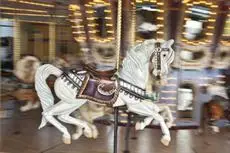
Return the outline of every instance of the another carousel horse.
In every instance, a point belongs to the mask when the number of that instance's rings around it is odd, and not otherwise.
[[[229,121],[230,121],[230,111],[229,111],[230,106],[228,101],[229,99],[227,95],[227,92],[226,87],[222,86],[223,85],[217,84],[214,80],[212,83],[208,85],[207,90],[212,97],[213,97],[211,101],[208,102],[205,106],[208,111],[209,120],[214,122],[224,118]],[[216,125],[212,125],[210,126],[213,131],[214,132],[218,132],[220,131],[218,126]],[[218,96],[218,98],[215,98],[215,96]]]
[[[40,107],[40,103],[34,89],[34,83],[35,73],[37,69],[40,65],[40,61],[37,57],[33,56],[23,56],[16,64],[16,66],[13,72],[15,76],[19,79],[20,83],[20,85],[13,95],[18,99],[27,101],[27,104],[21,107],[20,109],[22,112],[31,110],[32,109],[36,109]]]
[[[141,125],[141,129],[150,124],[153,119],[160,123],[163,134],[161,141],[164,145],[168,145],[171,140],[169,129],[166,124],[163,118],[159,113],[159,109],[155,103],[146,100],[146,85],[149,79],[161,81],[162,79],[166,80],[167,75],[169,72],[169,68],[174,59],[174,52],[171,47],[174,41],[172,40],[160,43],[155,40],[147,40],[130,49],[127,53],[127,55],[123,61],[122,67],[118,73],[115,81],[111,84],[104,84],[97,80],[91,79],[86,71],[80,71],[78,72],[74,70],[68,72],[64,72],[57,68],[49,64],[46,64],[38,68],[35,77],[35,87],[41,102],[43,110],[40,128],[44,127],[48,122],[52,124],[63,133],[63,142],[67,144],[71,143],[71,137],[66,127],[63,126],[54,116],[63,122],[71,124],[84,128],[84,134],[88,137],[92,137],[92,132],[86,121],[81,120],[70,116],[72,112],[78,109],[83,105],[88,102],[104,105],[112,107],[127,106],[128,111],[147,117]],[[54,85],[55,92],[61,101],[55,104],[54,103],[54,98],[45,80],[51,75],[55,75],[57,78]],[[150,73],[151,78],[148,78]],[[173,122],[171,119],[169,122]],[[135,126],[139,128],[139,125]]]

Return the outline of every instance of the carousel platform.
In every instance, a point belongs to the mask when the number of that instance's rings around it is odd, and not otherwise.
[[[64,145],[61,140],[61,134],[57,129],[50,125],[38,130],[38,127],[40,123],[41,115],[41,110],[39,109],[30,111],[23,113],[19,112],[19,106],[23,104],[16,101],[5,101],[2,103],[8,103],[8,105],[12,105],[14,111],[12,117],[6,119],[2,119],[0,123],[1,125],[1,145],[0,152],[15,153],[111,153],[113,150],[113,124],[106,126],[103,124],[96,123],[100,133],[98,139],[89,139],[83,136],[78,140],[73,140],[71,145]],[[215,153],[221,151],[223,153],[229,153],[230,137],[230,132],[228,128],[221,129],[220,133],[214,134],[207,131],[201,135],[197,135],[195,130],[171,130],[172,141],[169,147],[165,147],[160,143],[161,131],[158,129],[152,129],[148,128],[143,131],[138,131],[134,133],[132,128],[130,135],[129,148],[130,146],[130,153],[152,153],[156,152],[173,153]],[[118,130],[119,137],[118,148],[119,153],[124,152],[125,142],[124,136],[125,138],[126,127],[120,126]],[[73,132],[74,126],[66,125],[70,132]]]
[[[197,129],[199,128],[199,124],[197,122],[190,119],[177,119],[173,125],[170,129],[171,130],[178,130],[193,129]],[[118,125],[121,126],[125,127],[129,126],[130,127],[134,127],[136,122],[142,120],[142,117],[131,114],[131,120],[129,123],[128,117],[129,119],[128,114],[127,114],[121,113],[123,114],[119,114],[118,121]],[[114,122],[114,116],[112,115],[106,115],[104,116],[99,118],[95,120],[95,123],[100,124],[108,125],[108,126],[113,124]],[[153,123],[148,126],[145,128],[156,129],[160,129],[160,126],[156,124]]]

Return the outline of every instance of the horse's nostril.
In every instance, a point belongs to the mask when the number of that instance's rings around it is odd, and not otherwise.
[[[160,77],[159,75],[155,77],[157,78],[155,79],[158,79],[159,81]]]

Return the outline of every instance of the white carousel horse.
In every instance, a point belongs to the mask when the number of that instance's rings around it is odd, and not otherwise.
[[[159,114],[160,108],[155,104],[144,99],[146,94],[145,89],[149,79],[162,81],[161,80],[166,79],[170,65],[174,59],[174,52],[171,47],[174,41],[170,40],[162,43],[156,42],[156,40],[146,40],[146,41],[130,49],[127,53],[127,55],[123,62],[122,67],[117,74],[117,78],[115,81],[116,88],[108,91],[103,89],[106,85],[89,78],[87,72],[79,71],[81,72],[71,71],[67,73],[49,64],[46,64],[38,68],[35,77],[35,87],[43,108],[42,121],[39,129],[45,126],[47,122],[52,124],[63,133],[63,142],[67,144],[71,143],[71,137],[66,127],[65,127],[53,116],[57,116],[58,119],[63,122],[75,125],[84,129],[84,134],[88,137],[92,137],[93,134],[86,121],[81,120],[70,116],[72,112],[78,109],[87,102],[92,102],[107,105],[113,107],[117,107],[126,105],[129,111],[146,117],[144,122],[140,123],[142,128],[150,124],[153,119],[160,123],[163,134],[161,141],[164,145],[168,145],[171,139],[169,130],[162,116]],[[57,78],[54,85],[55,92],[61,101],[55,104],[54,103],[54,98],[46,82],[46,78],[51,75],[55,75]],[[151,79],[147,76],[153,77]],[[93,96],[89,95],[93,93]],[[139,125],[135,126],[139,128]],[[107,97],[102,97],[106,95]],[[110,99],[108,100],[109,95]]]
[[[24,96],[21,94],[30,94],[31,96],[30,98],[26,98],[27,102],[28,103],[20,108],[20,109],[22,112],[31,110],[32,109],[36,109],[40,107],[40,103],[37,98],[33,92],[35,92],[33,88],[34,88],[33,86],[35,79],[35,73],[37,69],[40,65],[40,61],[37,57],[28,55],[23,57],[19,60],[17,62],[15,68],[13,72],[16,77],[20,80],[21,84],[22,87],[18,90],[15,93],[15,95],[19,100],[21,96]]]

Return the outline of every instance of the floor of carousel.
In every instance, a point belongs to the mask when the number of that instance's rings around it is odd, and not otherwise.
[[[100,133],[99,137],[96,139],[89,139],[83,136],[77,140],[73,140],[71,145],[64,145],[61,140],[61,134],[57,129],[51,126],[47,126],[40,130],[37,129],[40,123],[41,114],[41,110],[34,110],[23,113],[18,111],[19,105],[16,105],[13,117],[6,119],[1,119],[1,146],[0,152],[3,153],[113,153],[113,126],[97,125]],[[202,135],[197,135],[195,130],[185,130],[171,131],[172,139],[170,146],[168,147],[163,146],[160,142],[161,133],[160,130],[154,129],[147,129],[136,133],[137,139],[130,139],[130,152],[133,153],[220,153],[229,153],[230,147],[230,129],[221,129],[221,132],[217,134],[213,134],[209,132],[206,132]],[[119,143],[118,153],[121,153],[124,149],[124,143],[125,127],[119,127],[119,134],[118,145]],[[68,125],[69,131],[73,133],[74,127]],[[131,137],[134,135],[131,132]]]

